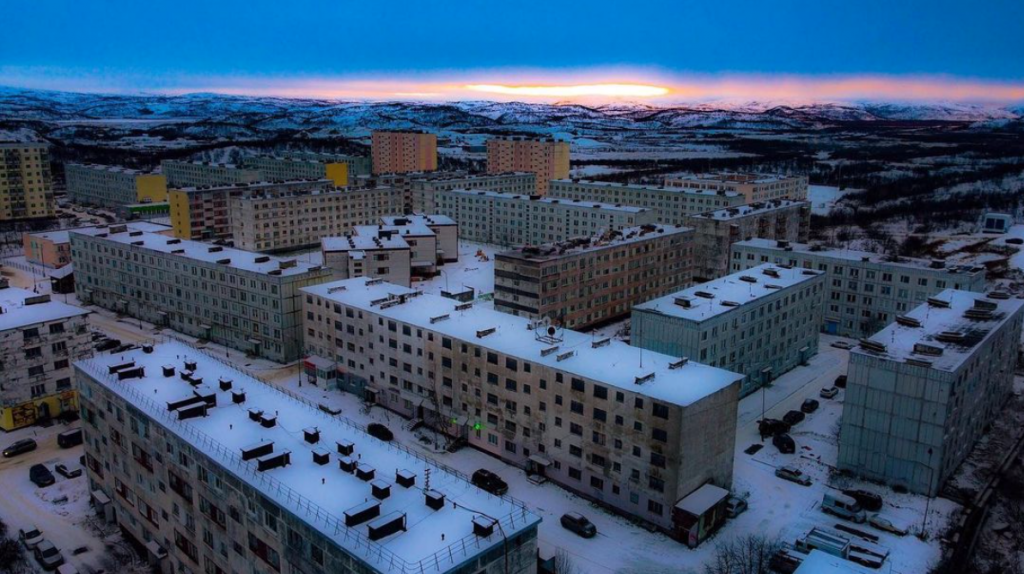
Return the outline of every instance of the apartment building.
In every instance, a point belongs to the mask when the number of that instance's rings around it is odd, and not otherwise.
[[[630,332],[631,344],[646,349],[694,360],[745,375],[741,396],[749,394],[817,354],[825,274],[820,271],[763,264],[748,270],[716,279],[633,307]]]
[[[175,236],[182,239],[203,240],[231,240],[233,233],[230,205],[230,198],[252,195],[282,195],[307,193],[315,191],[332,191],[335,185],[329,180],[300,180],[285,182],[258,182],[208,186],[179,188],[169,190],[170,217]]]
[[[279,362],[288,362],[298,358],[302,350],[301,302],[299,288],[330,280],[330,270],[317,265],[142,231],[135,231],[124,224],[71,230],[72,257],[75,267],[75,290],[79,300],[186,334]]]
[[[591,237],[607,231],[655,223],[656,215],[654,211],[637,207],[549,198],[535,195],[517,195],[478,190],[449,190],[436,193],[438,213],[458,221],[461,238],[465,240],[508,246],[534,245],[563,241],[578,237]]]
[[[459,258],[458,243],[459,230],[457,222],[451,218],[446,216],[433,214],[412,214],[400,216],[387,216],[381,218],[381,224],[386,227],[398,230],[405,238],[429,237],[433,235],[436,251],[433,259],[437,264],[444,263],[457,262]],[[428,248],[422,257],[413,258],[426,263],[432,259]]]
[[[700,280],[708,280],[729,274],[731,246],[738,241],[756,238],[797,242],[806,242],[810,235],[810,203],[787,200],[773,200],[762,203],[758,203],[692,215],[685,218],[685,225],[695,228],[698,246],[696,256],[696,277]]]
[[[300,179],[329,179],[338,187],[348,186],[358,174],[369,174],[369,158],[343,155],[304,153],[292,153],[284,155],[259,156],[245,160],[246,167],[258,169],[261,174],[261,179],[268,181],[284,181]]]
[[[167,201],[167,178],[162,174],[120,167],[95,164],[65,164],[65,177],[69,199],[75,203],[116,209],[124,206],[143,203],[161,203]]]
[[[746,199],[742,194],[731,191],[698,190],[645,185],[626,184],[575,179],[560,179],[551,182],[548,197],[584,201],[593,201],[642,207],[656,211],[658,223],[680,226],[686,225],[688,216],[709,211],[736,207],[746,204]]]
[[[166,183],[169,188],[193,188],[205,186],[221,186],[242,183],[250,183],[264,181],[261,172],[257,169],[234,164],[203,161],[163,160],[161,164],[161,172],[166,178]]]
[[[901,257],[894,258],[869,252],[828,248],[818,245],[762,239],[752,239],[734,244],[731,265],[734,272],[767,263],[818,270],[826,273],[822,330],[829,334],[858,338],[868,337],[927,299],[948,288],[967,291],[983,292],[987,285],[984,267],[966,266],[947,266],[945,262]]]
[[[741,375],[649,351],[643,351],[620,342],[544,325],[527,319],[370,279],[358,278],[305,288],[307,379],[318,384],[336,385],[406,417],[419,420],[441,431],[447,439],[462,441],[623,514],[682,538],[671,511],[678,501],[708,482],[728,489],[732,478],[737,400]]]
[[[521,172],[470,175],[464,172],[436,172],[425,174],[410,174],[409,186],[411,194],[412,210],[418,213],[435,213],[437,209],[436,193],[440,191],[448,191],[456,189],[475,190],[486,190],[502,193],[523,194],[527,195],[535,193],[536,185],[536,177],[533,173]]]
[[[496,254],[494,258],[494,308],[499,311],[532,318],[546,317],[556,324],[573,329],[586,329],[626,316],[634,305],[680,289],[690,284],[693,260],[693,229],[653,224],[606,232],[598,236],[573,239],[564,242],[524,247]]]
[[[328,237],[321,240],[321,248],[324,265],[334,271],[334,278],[341,279],[368,277],[407,287],[411,285],[412,270],[410,245],[401,235],[391,230],[385,230],[378,226],[357,226],[354,233],[339,237]]]
[[[666,177],[665,187],[693,190],[704,190],[734,192],[743,195],[747,204],[779,199],[787,199],[804,202],[808,197],[808,180],[806,176],[789,176],[773,174],[723,172],[712,172]]]
[[[7,278],[0,278],[0,391],[0,429],[7,432],[58,416],[78,412],[78,396],[72,384],[71,362],[84,358],[93,352],[86,317],[89,312],[78,307],[51,300],[50,294],[40,295],[31,291],[9,286]]]
[[[547,194],[550,180],[568,178],[570,169],[570,146],[568,142],[545,138],[504,137],[487,140],[487,173],[496,174],[511,172],[527,172],[535,174],[535,189],[530,192],[540,195]]]
[[[280,251],[293,250],[317,245],[322,238],[350,233],[357,225],[371,225],[379,222],[381,217],[403,212],[402,194],[393,188],[336,188],[331,185],[321,186],[331,180],[321,180],[311,189],[307,186],[272,186],[256,189],[228,198],[231,227],[231,237],[236,247],[254,251]]]
[[[67,231],[50,231],[38,233],[23,233],[23,250],[27,262],[37,264],[56,269],[71,263],[70,237]]]
[[[838,467],[861,477],[935,497],[1008,401],[1013,391],[1014,373],[1020,343],[1024,302],[1003,293],[984,294],[948,289],[936,294],[851,350],[839,445]]]
[[[48,145],[44,143],[0,143],[0,222],[29,219],[53,217],[56,212],[52,186]]]
[[[325,574],[343,572],[398,574],[485,572],[531,573],[536,571],[537,527],[541,519],[511,497],[493,496],[471,485],[466,477],[396,444],[378,441],[349,420],[319,410],[308,402],[255,379],[188,346],[173,341],[114,355],[103,355],[74,364],[81,395],[85,458],[93,507],[145,552],[154,572]]]
[[[436,135],[418,131],[373,131],[371,135],[371,149],[373,174],[416,172],[427,171],[433,171],[437,169],[437,139]]]

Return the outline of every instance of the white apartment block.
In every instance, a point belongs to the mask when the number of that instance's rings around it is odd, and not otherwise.
[[[721,191],[739,193],[745,197],[744,203],[752,203],[778,199],[788,199],[800,201],[808,200],[808,180],[806,176],[789,176],[774,174],[720,172],[673,176],[665,178],[665,186],[678,189]]]
[[[362,277],[369,277],[408,287],[412,284],[411,249],[409,243],[399,234],[392,230],[384,230],[379,226],[357,226],[352,234],[339,237],[328,237],[321,240],[321,248],[324,264],[333,271],[335,280]]]
[[[895,322],[867,339],[851,352],[839,445],[838,467],[855,475],[930,496],[936,496],[1013,394],[1015,368],[1021,336],[1024,302],[1003,293],[984,294],[947,289],[927,299],[925,303],[897,318]]]
[[[962,266],[947,266],[944,262],[901,257],[895,258],[869,252],[831,248],[803,243],[771,241],[763,238],[734,243],[730,269],[735,272],[766,263],[818,270],[827,273],[821,329],[826,333],[856,338],[867,337],[934,295],[948,288],[982,293],[987,285],[984,267]]]
[[[436,193],[440,191],[448,191],[456,189],[473,190],[485,190],[497,192],[529,195],[535,193],[536,185],[536,175],[528,172],[514,172],[490,174],[478,174],[470,175],[464,172],[429,172],[418,174],[408,174],[411,193],[412,209],[419,213],[435,213],[437,209]]]
[[[0,429],[7,432],[65,414],[76,413],[78,409],[78,398],[72,383],[71,362],[84,358],[92,353],[91,340],[87,326],[88,311],[75,306],[52,300],[49,294],[42,295],[23,289],[10,287],[6,278],[0,278]]]
[[[745,375],[741,396],[747,395],[817,354],[825,274],[819,271],[763,264],[739,273],[720,278],[635,306],[632,311],[630,333],[632,345],[659,352],[684,357]]]
[[[81,390],[86,475],[93,508],[105,521],[114,523],[130,542],[144,551],[153,572],[325,574],[334,573],[389,574],[531,573],[536,571],[538,517],[511,496],[493,496],[471,485],[465,476],[397,444],[381,442],[347,419],[331,414],[181,343],[170,342],[114,355],[104,355],[75,363],[76,381]]]
[[[458,224],[461,239],[505,246],[537,245],[545,243],[564,241],[578,237],[592,237],[607,231],[656,223],[656,212],[644,208],[525,195],[506,194],[488,191],[452,190],[437,192],[438,213],[453,218]]]
[[[741,375],[654,352],[643,351],[620,342],[532,323],[527,319],[362,277],[305,288],[307,379],[360,394],[369,401],[439,429],[449,439],[464,442],[622,513],[678,536],[672,510],[677,501],[709,482],[727,489],[732,482],[737,401]]]
[[[740,206],[748,202],[743,195],[732,191],[696,190],[658,186],[616,183],[575,179],[552,180],[548,193],[548,197],[626,205],[642,207],[653,210],[657,213],[657,221],[664,224],[681,226],[686,224],[687,216],[699,213]]]
[[[337,186],[346,186],[351,184],[356,176],[370,174],[370,158],[350,155],[303,152],[285,152],[280,155],[267,155],[248,158],[244,161],[245,167],[259,169],[262,180],[277,181],[284,181],[298,179],[331,179]]]
[[[161,162],[161,172],[166,178],[168,188],[188,188],[206,186],[220,186],[239,183],[249,183],[258,182],[264,179],[258,169],[233,164],[202,161],[165,160]]]
[[[381,218],[381,224],[387,228],[392,228],[401,232],[404,237],[415,239],[421,237],[428,238],[433,234],[436,253],[432,258],[428,250],[422,250],[423,257],[414,255],[414,261],[428,262],[432,260],[439,264],[458,261],[458,240],[459,232],[457,222],[451,218],[446,216],[433,214],[412,214],[400,216],[387,216]]]
[[[322,238],[350,233],[357,225],[373,225],[385,216],[403,213],[402,194],[393,188],[373,188],[361,189],[328,187],[310,190],[301,187],[285,188],[274,186],[260,189],[251,189],[247,192],[230,198],[228,208],[231,225],[231,237],[236,247],[254,251],[283,251],[299,249],[317,245]]]
[[[79,204],[115,208],[145,202],[162,202],[167,200],[166,178],[161,174],[115,166],[92,164],[65,164],[65,178],[69,200]]]
[[[287,362],[298,358],[302,350],[301,307],[299,288],[330,280],[330,270],[317,265],[141,231],[135,231],[124,224],[72,230],[71,235],[72,260],[75,267],[75,290],[80,301],[144,320],[153,324],[279,362]]]
[[[782,199],[697,214],[685,218],[685,225],[695,229],[698,243],[696,258],[696,276],[698,280],[709,280],[727,275],[730,271],[731,246],[736,242],[756,238],[797,242],[807,241],[810,229],[810,203],[803,201],[794,201]]]
[[[688,286],[692,272],[693,256],[693,229],[659,225],[647,225],[606,232],[595,237],[572,239],[564,242],[524,247],[496,254],[494,258],[494,308],[499,311],[532,318],[545,317],[562,326],[575,329],[589,328],[627,315],[633,305]]]

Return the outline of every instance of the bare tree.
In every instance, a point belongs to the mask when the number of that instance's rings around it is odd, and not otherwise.
[[[704,565],[704,574],[772,574],[769,566],[772,556],[783,546],[778,538],[771,538],[761,535],[750,535],[743,537],[718,543],[710,563]]]
[[[554,574],[581,574],[581,570],[574,564],[573,559],[565,549],[559,549],[554,559]]]

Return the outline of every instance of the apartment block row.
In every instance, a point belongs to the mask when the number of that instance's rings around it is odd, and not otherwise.
[[[165,177],[168,188],[193,188],[209,186],[221,186],[234,184],[259,182],[265,180],[259,169],[236,164],[205,161],[173,160],[161,160],[161,172]]]
[[[330,280],[331,270],[316,265],[131,229],[126,224],[73,230],[70,234],[72,257],[75,267],[75,289],[79,300],[189,335],[280,362],[295,360],[302,352],[301,300],[298,288]]]
[[[114,208],[132,204],[149,203],[161,203],[167,201],[167,180],[163,174],[120,167],[95,164],[71,164],[65,164],[65,176],[68,196],[70,200],[78,204]]]
[[[551,182],[548,197],[588,202],[593,201],[611,204],[636,206],[652,210],[656,213],[658,223],[678,226],[687,225],[688,216],[704,212],[737,207],[748,202],[742,194],[732,191],[689,189],[661,186],[626,184],[575,179],[562,179]]]
[[[535,174],[535,188],[529,192],[541,195],[547,194],[550,181],[567,178],[570,170],[570,146],[568,142],[555,140],[550,138],[531,138],[513,136],[488,139],[486,143],[487,151],[487,173],[494,174],[513,172],[525,172]]]
[[[350,155],[307,152],[282,152],[281,154],[258,156],[245,160],[245,166],[259,170],[263,180],[276,181],[285,181],[299,179],[329,179],[338,187],[349,186],[358,176],[370,174],[370,158]]]
[[[973,266],[947,266],[945,262],[901,257],[897,258],[861,251],[829,248],[812,244],[762,239],[753,239],[733,244],[731,270],[739,271],[766,263],[824,271],[826,278],[821,327],[825,333],[856,338],[868,337],[934,295],[946,289],[983,292],[986,287],[985,268]]]
[[[436,193],[438,213],[458,221],[461,237],[466,240],[506,246],[536,245],[553,242],[559,242],[578,237],[592,237],[606,231],[655,223],[656,213],[645,208],[549,198],[535,195],[517,195],[488,191],[452,190]]]
[[[0,143],[0,222],[55,217],[56,207],[53,193],[48,145],[44,143]]]
[[[1024,302],[999,291],[985,294],[948,289],[931,296],[911,311],[897,316],[892,324],[861,342],[851,353],[839,444],[838,468],[856,475],[929,496],[936,496],[1011,397],[1024,317]]]
[[[91,354],[92,350],[87,324],[88,311],[75,306],[52,300],[51,296],[9,286],[7,278],[0,278],[0,429],[7,432],[78,411],[78,397],[72,382],[72,363]]]
[[[172,572],[270,572],[320,574],[339,572],[414,574],[426,572],[503,572],[525,574],[536,571],[538,517],[516,500],[480,491],[462,475],[399,446],[381,442],[350,421],[325,412],[180,343],[165,343],[115,355],[104,355],[76,363],[76,380],[81,392],[82,431],[92,507],[146,554],[153,571],[168,574]]]
[[[497,254],[494,259],[494,309],[512,314],[532,318],[549,318],[553,324],[576,329],[589,328],[628,315],[634,305],[690,285],[693,262],[693,229],[651,224],[608,231],[593,237],[584,237],[556,243],[522,247]]]
[[[632,345],[662,353],[684,357],[745,375],[741,396],[749,394],[817,354],[825,276],[821,271],[763,264],[741,272],[720,278],[635,306],[632,311],[630,333]]]
[[[708,482],[727,489],[731,484],[740,375],[657,352],[640,350],[620,342],[542,324],[508,314],[362,277],[309,287],[305,291],[306,375],[311,382],[338,386],[410,419],[421,420],[454,441],[462,441],[617,511],[684,539],[688,536],[674,511],[676,503]]]
[[[780,199],[803,201],[808,199],[808,179],[804,176],[790,176],[771,174],[724,172],[711,172],[667,177],[664,182],[666,187],[678,189],[716,191],[738,193],[744,197],[744,203],[754,203]]]
[[[527,172],[514,172],[472,175],[465,172],[434,172],[432,173],[406,174],[409,182],[405,184],[409,191],[412,210],[418,213],[435,213],[437,209],[436,194],[440,191],[449,191],[457,189],[470,190],[486,190],[495,192],[527,195],[535,193],[537,175]],[[381,184],[399,187],[402,184],[387,182]]]

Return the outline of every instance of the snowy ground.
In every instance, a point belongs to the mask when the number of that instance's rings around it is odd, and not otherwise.
[[[849,188],[841,190],[837,187],[833,186],[815,185],[809,185],[808,198],[812,205],[812,213],[816,215],[826,215],[832,211],[839,199],[848,194],[858,192],[863,190]]]

